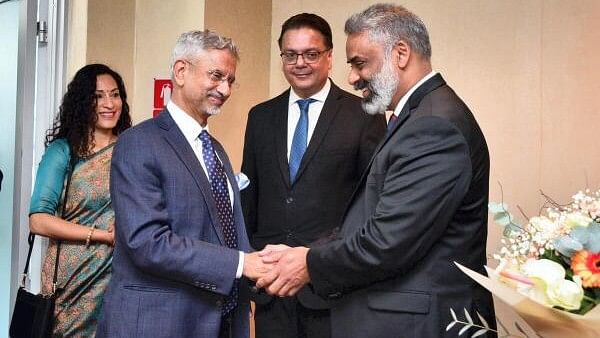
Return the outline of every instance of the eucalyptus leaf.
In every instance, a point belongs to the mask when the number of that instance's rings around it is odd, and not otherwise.
[[[469,313],[465,307],[464,310],[465,316],[469,324],[473,324],[474,323]]]
[[[476,312],[476,313],[480,321],[486,329],[489,329],[489,325],[483,316],[477,311]]]
[[[451,308],[450,307],[450,312],[452,317],[456,322],[457,318],[457,317],[453,309]]]
[[[462,328],[461,329],[458,334],[459,336],[466,332],[469,328],[471,328],[472,325],[468,324],[470,325],[467,325]]]
[[[569,238],[570,237],[574,240],[582,244],[582,246],[586,246],[590,239],[591,235],[590,227],[587,227],[577,226],[573,228],[569,234]]]
[[[493,214],[499,213],[502,212],[507,212],[508,208],[508,206],[504,203],[490,202],[488,205],[488,211]]]
[[[487,329],[481,329],[477,331],[470,337],[472,338],[480,336],[486,333],[487,331]]]
[[[574,239],[568,235],[565,235],[555,240],[554,243],[555,249],[561,254],[565,256],[570,258],[574,253],[583,249],[583,244],[578,241]]]
[[[585,246],[588,251],[595,252],[600,252],[600,224],[594,222],[588,226],[589,238],[588,242]]]
[[[505,226],[509,225],[511,222],[511,216],[509,213],[503,212],[499,212],[501,213],[496,213],[493,218],[495,223],[499,224],[497,225]]]
[[[513,233],[517,233],[521,232],[521,229],[517,224],[513,223],[509,223],[509,224],[505,226],[503,233],[504,236],[509,238],[512,237]]]
[[[446,331],[448,331],[457,323],[456,321],[452,321],[446,328]]]

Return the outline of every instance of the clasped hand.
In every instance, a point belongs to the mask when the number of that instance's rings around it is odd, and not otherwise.
[[[262,251],[246,254],[244,261],[244,269],[243,273],[247,278],[256,281],[256,288],[264,288],[267,293],[283,297],[295,295],[303,286],[307,284],[310,280],[306,264],[306,260],[309,248],[303,247],[290,247],[280,244],[278,245],[267,245]]]

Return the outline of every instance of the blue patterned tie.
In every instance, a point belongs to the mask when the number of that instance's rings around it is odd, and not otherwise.
[[[308,123],[308,111],[310,103],[317,101],[311,98],[306,99],[301,99],[297,101],[297,103],[300,109],[300,117],[296,126],[292,141],[289,159],[289,165],[290,183],[294,182],[304,154],[307,147]]]
[[[226,246],[234,249],[238,247],[236,230],[235,229],[233,212],[229,195],[227,180],[223,165],[217,157],[215,153],[210,135],[205,129],[198,135],[202,143],[203,157],[210,182],[213,196],[217,207],[218,215]],[[232,289],[223,306],[221,314],[225,315],[236,307],[237,303],[238,289],[238,280],[236,279]]]

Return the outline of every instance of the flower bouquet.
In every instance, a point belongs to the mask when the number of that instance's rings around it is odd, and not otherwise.
[[[517,223],[505,203],[490,203],[489,210],[495,222],[504,228],[501,248],[493,257],[500,262],[495,270],[488,269],[489,278],[461,266],[461,270],[488,289],[497,297],[512,306],[523,319],[542,337],[600,337],[600,289],[600,191],[592,192],[588,190],[573,195],[573,201],[566,205],[560,205],[548,197],[544,214],[530,218],[522,225]]]

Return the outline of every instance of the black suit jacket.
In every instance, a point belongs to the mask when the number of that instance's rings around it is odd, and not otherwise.
[[[246,130],[242,170],[250,179],[250,186],[242,191],[242,201],[248,234],[253,247],[259,251],[267,244],[283,243],[292,246],[307,246],[317,240],[330,235],[333,228],[339,225],[346,205],[377,145],[385,133],[385,121],[383,116],[370,116],[362,110],[359,98],[342,90],[332,83],[315,129],[301,163],[295,183],[290,184],[287,154],[287,127],[289,90],[270,100],[253,107],[250,111]],[[304,289],[298,297],[305,307],[322,308],[327,306],[324,301]],[[268,301],[270,297],[265,295],[256,299],[259,303]]]
[[[495,323],[491,295],[456,268],[453,260],[482,273],[486,261],[487,213],[489,168],[489,154],[483,134],[469,109],[438,74],[428,80],[413,93],[400,115],[397,124],[378,148],[349,205],[337,240],[310,250],[307,261],[312,284],[317,293],[327,297],[339,299],[332,311],[332,337],[431,337],[456,336],[456,331],[444,332],[450,320],[450,307],[460,312],[465,308],[477,319],[476,310],[491,324]]]

